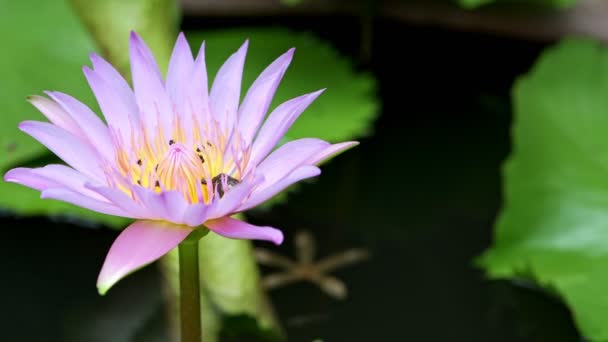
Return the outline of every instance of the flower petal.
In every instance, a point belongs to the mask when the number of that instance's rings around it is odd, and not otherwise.
[[[146,116],[140,119],[147,123],[159,123],[166,134],[172,133],[172,121],[174,117],[173,109],[170,103],[168,95],[166,91],[156,62],[152,53],[143,41],[135,32],[131,32],[129,47],[133,84],[136,100],[142,114]]]
[[[135,127],[129,114],[133,110],[129,105],[122,103],[115,89],[95,71],[85,66],[83,72],[96,99],[110,129],[120,133],[123,141],[130,142],[131,133]]]
[[[127,81],[122,76],[111,64],[101,57],[94,53],[90,53],[90,57],[94,70],[100,78],[101,78],[115,90],[117,95],[121,97],[123,104],[128,105],[128,109],[133,110],[133,112],[129,112],[129,114],[137,114],[135,100],[133,92]]]
[[[89,189],[96,192],[106,198],[116,206],[129,213],[130,217],[139,218],[160,218],[157,214],[147,208],[142,206],[122,191],[118,189],[104,186],[95,186],[88,183],[84,185]]]
[[[9,171],[4,175],[4,180],[8,182],[13,182],[41,191],[53,188],[64,188],[101,201],[108,201],[97,193],[85,187],[86,183],[94,182],[92,179],[77,171],[67,166],[58,164],[51,164],[40,168],[16,168]]]
[[[73,119],[82,131],[86,133],[86,139],[91,145],[95,147],[106,160],[114,161],[114,154],[113,143],[108,128],[98,116],[84,104],[69,95],[58,92],[47,92],[47,94],[61,106]]]
[[[133,186],[132,190],[135,194],[138,201],[141,202],[148,212],[156,216],[147,217],[153,219],[160,219],[177,224],[185,224],[183,217],[188,207],[188,205],[182,194],[176,191],[163,191],[161,194],[140,186]]]
[[[312,158],[326,149],[330,144],[322,140],[314,138],[303,138],[286,143],[273,152],[263,161],[259,165],[255,172],[259,173],[264,175],[265,180],[258,190],[262,190],[268,186],[273,184],[280,180]]]
[[[209,97],[210,106],[215,119],[221,123],[221,127],[225,130],[231,130],[235,124],[240,97],[241,85],[243,69],[248,45],[248,40],[238,49],[238,51],[231,55],[225,62],[219,70],[214,80]]]
[[[344,142],[336,144],[333,144],[326,148],[322,151],[306,161],[307,164],[318,165],[355,146],[359,145],[359,142],[353,141],[349,142]]]
[[[193,204],[188,206],[183,216],[182,221],[187,225],[191,227],[197,227],[203,224],[207,219],[207,215],[209,206],[202,203]]]
[[[289,186],[304,179],[317,176],[322,172],[318,167],[307,165],[298,168],[288,175],[272,185],[258,191],[254,191],[249,198],[236,211],[243,211],[259,205],[282,191]]]
[[[189,143],[193,143],[192,136],[193,114],[194,107],[188,100],[188,93],[191,86],[192,74],[194,66],[194,61],[190,47],[182,31],[179,35],[175,44],[169,64],[166,82],[166,88],[176,112],[179,117],[181,127],[188,127],[185,132],[186,139]]]
[[[50,188],[41,192],[41,199],[53,199],[65,202],[100,213],[116,216],[131,218],[135,218],[129,213],[118,207],[112,203],[95,199],[65,188]]]
[[[82,143],[82,141],[67,131],[57,126],[48,123],[33,121],[24,121],[19,124],[19,128],[26,133],[33,137],[48,148],[60,158],[75,169],[98,181],[105,181],[105,176],[103,170],[103,166],[98,153],[91,145]]]
[[[269,152],[275,147],[278,142],[285,134],[299,116],[324,90],[320,90],[313,93],[307,94],[287,101],[280,105],[271,113],[261,129],[257,137],[252,146],[252,150],[250,160],[247,167],[249,171],[268,155]]]
[[[97,281],[97,286],[100,294],[104,294],[116,283],[121,279],[133,272],[155,261],[173,249],[187,237],[193,229],[185,226],[181,226],[161,221],[141,220],[133,223],[124,230],[113,243],[107,255]]]
[[[228,217],[218,218],[220,219],[209,220],[204,225],[214,232],[225,237],[237,239],[251,239],[272,241],[274,243],[278,245],[283,242],[283,235],[281,231],[275,228],[266,226],[262,227],[253,225],[245,222]]]
[[[139,110],[136,103],[133,91],[126,80],[122,76],[113,66],[101,57],[93,53],[89,55],[95,72],[109,87],[109,91],[113,93],[114,102],[115,100],[123,107],[121,111],[124,115],[129,117],[133,126],[136,127],[139,120]]]
[[[77,124],[72,118],[59,104],[54,101],[44,97],[36,95],[28,96],[28,101],[33,105],[52,123],[62,128],[83,140],[86,140],[86,136]]]
[[[201,118],[198,124],[203,124],[205,123],[210,111],[209,106],[208,81],[205,56],[205,42],[203,42],[200,48],[194,64],[191,77],[192,77],[191,82],[189,82],[187,102],[192,105],[194,111],[198,111],[194,114]]]
[[[245,142],[249,145],[252,141],[266,114],[279,84],[293,57],[294,49],[292,48],[278,58],[265,69],[255,81],[248,91],[239,109],[238,120],[238,124],[239,130]]]
[[[174,104],[178,105],[183,102],[182,98],[190,84],[191,75],[194,65],[194,61],[190,47],[182,31],[177,38],[170,60],[166,80],[166,87]]]

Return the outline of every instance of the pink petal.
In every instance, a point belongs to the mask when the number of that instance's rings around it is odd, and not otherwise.
[[[100,213],[116,216],[131,218],[135,218],[129,213],[111,203],[105,201],[101,201],[65,188],[50,188],[41,192],[41,199],[53,199],[65,202]]]
[[[105,181],[105,177],[102,164],[98,153],[91,145],[82,143],[81,140],[65,130],[52,124],[33,121],[25,121],[19,124],[19,128],[26,133],[33,137],[48,148],[60,158],[75,169],[96,180],[101,182]]]
[[[105,186],[97,186],[89,184],[85,184],[85,187],[96,192],[107,199],[116,206],[129,213],[130,217],[139,218],[149,218],[160,217],[155,213],[136,202],[124,192],[118,189]]]
[[[27,168],[17,168],[9,170],[4,176],[4,181],[9,182],[20,184],[34,189],[40,191],[50,188],[59,187],[61,186],[57,181],[42,177],[33,173],[33,169]]]
[[[187,237],[193,229],[185,226],[175,225],[167,222],[159,221],[141,220],[133,223],[124,230],[113,243],[107,255],[97,281],[97,286],[100,294],[105,294],[113,285],[126,276],[135,271],[155,261],[173,249]]]
[[[164,191],[161,195],[162,200],[164,204],[165,209],[168,214],[168,219],[175,223],[184,224],[189,225],[188,221],[184,219],[187,211],[191,205],[187,203],[181,192],[175,191]],[[196,226],[200,225],[200,223],[197,225]]]
[[[197,113],[200,119],[198,124],[204,124],[205,120],[204,119],[209,115],[208,80],[205,57],[205,44],[203,41],[193,67],[190,85],[188,88],[188,98],[187,102],[191,105],[195,111],[202,111]]]
[[[61,106],[72,117],[79,127],[86,135],[86,139],[91,145],[95,146],[102,156],[109,161],[114,161],[114,152],[113,143],[108,128],[98,116],[85,105],[69,95],[58,92],[48,92],[47,94]]]
[[[83,71],[91,89],[95,96],[103,114],[110,128],[120,133],[121,136],[125,142],[130,142],[131,132],[135,128],[134,121],[131,116],[134,110],[131,105],[123,102],[115,89],[95,71],[85,66]]]
[[[133,92],[131,88],[127,82],[117,70],[109,63],[106,60],[94,53],[90,53],[90,58],[95,72],[116,91],[119,95],[123,96],[123,102],[130,105],[131,108],[135,108],[135,102]]]
[[[155,216],[146,217],[152,219],[159,219],[171,222],[177,224],[185,224],[183,217],[188,207],[188,204],[181,193],[174,191],[163,191],[161,194],[140,186],[133,186],[132,190],[135,194],[138,201],[141,202],[148,212]]]
[[[326,161],[351,148],[358,145],[360,143],[355,141],[349,142],[344,142],[332,145],[328,147],[308,160],[307,159],[306,164],[310,164],[317,165],[321,164]]]
[[[263,161],[259,165],[255,171],[264,175],[265,181],[257,190],[262,190],[268,186],[273,184],[286,176],[297,168],[305,164],[305,162],[326,149],[330,144],[322,140],[314,138],[303,138],[286,143],[273,152]]]
[[[139,110],[136,103],[133,91],[127,82],[117,70],[112,65],[96,54],[92,53],[90,56],[95,73],[109,86],[109,90],[114,93],[114,100],[120,103],[123,107],[122,112],[125,115],[129,116],[132,125],[135,126],[139,121]]]
[[[166,135],[172,133],[172,123],[174,116],[173,109],[166,91],[156,62],[152,53],[139,36],[135,32],[131,32],[129,48],[133,83],[136,101],[143,115],[140,119],[148,123],[156,123],[158,120]]]
[[[193,113],[194,107],[187,101],[194,66],[194,62],[190,47],[183,33],[180,33],[178,37],[170,59],[166,82],[166,88],[179,117],[181,126],[190,128],[193,124]],[[186,129],[185,133],[187,141],[192,142],[192,129]]]
[[[223,129],[232,129],[235,123],[240,97],[242,74],[248,45],[248,41],[244,41],[246,42],[232,55],[227,59],[218,72],[214,80],[209,97],[211,110],[216,120],[220,122]]]
[[[166,84],[169,94],[176,105],[182,102],[182,97],[186,92],[190,85],[191,74],[194,66],[194,61],[190,47],[183,33],[180,33],[175,44],[170,60],[167,75]]]
[[[298,97],[290,100],[280,105],[271,113],[261,129],[257,137],[252,146],[251,158],[248,167],[248,171],[266,157],[271,150],[275,147],[278,142],[285,134],[299,116],[324,90],[319,91]]]
[[[283,242],[283,235],[281,231],[275,228],[265,226],[263,227],[252,225],[248,223],[228,217],[221,218],[207,221],[205,224],[210,230],[218,234],[229,238],[240,239],[251,239],[272,241],[274,243],[278,245]]]
[[[291,185],[304,179],[317,176],[321,173],[320,169],[315,166],[303,166],[295,170],[287,176],[272,185],[258,191],[254,191],[246,202],[241,205],[238,209],[238,211],[243,211],[254,207],[262,203],[271,198]]]
[[[77,124],[67,112],[56,102],[41,96],[34,95],[29,97],[28,96],[28,101],[38,109],[52,123],[62,128],[83,140],[86,140],[86,136]]]
[[[9,171],[4,175],[4,180],[8,182],[13,182],[41,191],[53,188],[64,188],[94,199],[107,202],[107,199],[85,187],[85,184],[94,181],[92,179],[73,169],[67,166],[58,164],[52,164],[39,168],[16,168]]]
[[[207,219],[207,217],[209,206],[202,203],[198,203],[196,204],[192,204],[188,206],[183,216],[182,221],[187,225],[191,227],[197,227],[203,224]]]
[[[277,88],[282,78],[292,59],[293,55],[295,49],[292,48],[278,58],[263,71],[250,88],[241,105],[238,116],[239,116],[239,131],[247,144],[250,144],[262,121],[270,105]]]

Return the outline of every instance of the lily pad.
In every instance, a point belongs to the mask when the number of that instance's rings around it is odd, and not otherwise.
[[[2,109],[2,117],[0,127],[0,171],[5,172],[10,168],[25,163],[31,164],[36,160],[49,158],[48,150],[32,138],[18,130],[17,125],[24,120],[47,120],[25,100],[27,95],[40,94],[45,90],[59,90],[71,94],[89,104],[95,104],[80,67],[88,62],[88,54],[96,48],[65,0],[50,0],[46,1],[28,0],[18,1],[0,0],[0,39],[5,47],[0,57],[0,105]],[[0,182],[0,207],[24,215],[65,215],[82,217],[110,224],[125,220],[91,212],[62,202],[39,199],[39,192],[14,184]]]
[[[582,333],[594,342],[608,340],[608,250],[608,50],[595,41],[570,39],[545,52],[529,74],[518,80],[513,91],[515,114],[513,129],[513,151],[504,168],[504,180],[505,204],[496,224],[494,246],[478,260],[492,278],[529,277],[559,296],[568,304]]]

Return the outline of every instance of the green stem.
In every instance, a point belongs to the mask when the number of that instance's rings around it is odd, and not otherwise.
[[[180,288],[180,306],[181,336],[181,342],[202,342],[202,337],[200,307],[199,275],[198,252],[198,239],[185,239],[179,246],[179,266]]]

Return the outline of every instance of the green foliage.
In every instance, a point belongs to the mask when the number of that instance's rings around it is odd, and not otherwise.
[[[95,49],[93,43],[81,26],[67,3],[62,0],[50,0],[46,1],[28,0],[18,1],[0,0],[0,39],[6,48],[0,56],[0,104],[2,108],[2,123],[0,127],[0,171],[5,172],[11,167],[38,159],[45,159],[48,154],[48,150],[32,138],[18,130],[17,125],[24,120],[46,120],[26,100],[26,95],[39,94],[44,90],[60,90],[71,94],[89,104],[95,103],[80,69],[88,60],[88,53]],[[96,213],[57,201],[39,199],[39,192],[14,184],[0,182],[0,207],[14,211],[20,214],[32,215],[53,214],[72,215],[101,221],[109,224],[123,222],[124,220]]]
[[[532,71],[518,81],[514,88],[515,122],[513,128],[513,151],[504,167],[505,187],[505,205],[497,222],[494,246],[478,260],[492,277],[509,277],[528,276],[561,296],[570,307],[583,334],[596,342],[608,340],[608,271],[608,132],[608,50],[595,42],[584,40],[567,40],[544,53]]]
[[[134,30],[139,34],[154,53],[162,72],[166,72],[171,51],[169,47],[175,40],[177,33],[177,24],[180,20],[178,2],[173,0],[101,0],[97,1],[85,0],[69,0],[106,58],[125,75],[130,74],[128,48],[128,39],[130,31]]]
[[[97,48],[69,4],[82,16],[81,20],[92,33],[100,50],[124,72],[129,70],[127,48],[129,30],[136,30],[145,38],[159,57],[161,64],[167,62],[170,51],[168,42],[174,41],[177,29],[176,24],[178,17],[175,2],[167,0],[103,1],[59,0],[38,1],[34,0],[16,1],[0,0],[0,38],[8,48],[0,57],[0,72],[3,76],[0,82],[0,103],[4,111],[0,133],[0,171],[5,172],[12,167],[19,165],[39,166],[51,162],[61,162],[49,156],[48,149],[17,129],[17,124],[24,120],[46,120],[24,98],[30,94],[40,94],[44,90],[57,90],[70,94],[96,109],[96,103],[81,71],[82,65],[89,64],[88,54]],[[127,224],[125,219],[100,214],[55,200],[39,200],[39,192],[19,185],[0,182],[0,207],[25,215],[55,215],[74,216],[101,222],[121,228]]]

